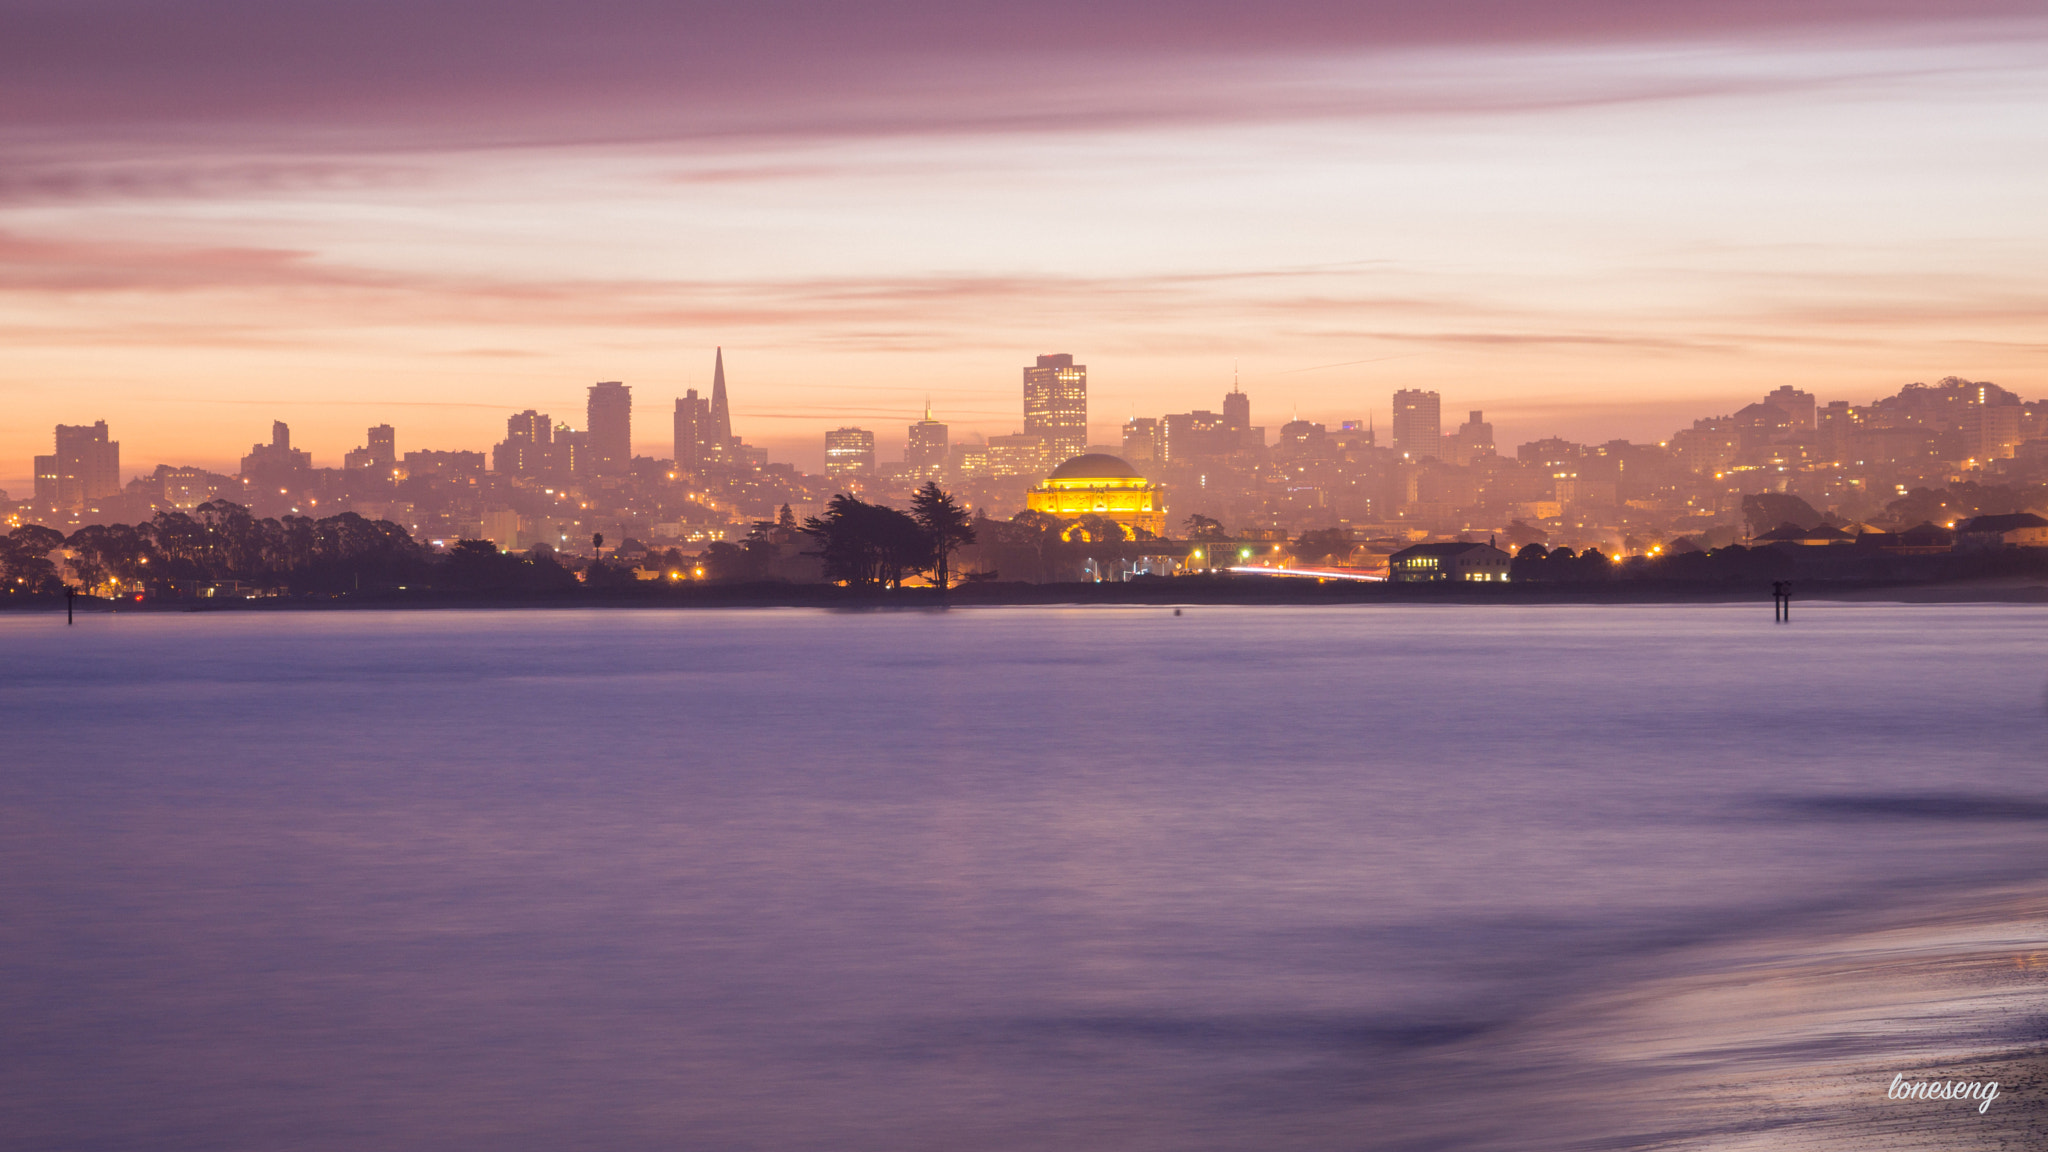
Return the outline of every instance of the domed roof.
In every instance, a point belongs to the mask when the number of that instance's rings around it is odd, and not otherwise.
[[[1142,474],[1121,458],[1101,453],[1088,453],[1070,458],[1052,471],[1049,478],[1067,480],[1094,479],[1143,479]]]

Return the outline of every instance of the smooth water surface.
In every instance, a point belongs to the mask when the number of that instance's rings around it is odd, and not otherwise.
[[[1536,1043],[1488,1067],[1486,1039],[1575,995],[1681,965],[1700,949],[1749,933],[1796,933],[1911,901],[2048,876],[2047,615],[2031,607],[1800,606],[1788,627],[1757,606],[1015,609],[940,612],[708,611],[227,613],[0,617],[0,1097],[5,1147],[86,1149],[1009,1150],[1533,1147],[1571,1125],[1517,1085],[1534,1062],[1568,1078],[1575,1051]]]

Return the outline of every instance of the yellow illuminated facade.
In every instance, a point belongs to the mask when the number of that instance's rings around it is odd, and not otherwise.
[[[1123,459],[1105,454],[1085,454],[1071,458],[1057,467],[1048,477],[1027,494],[1027,508],[1069,520],[1096,515],[1131,529],[1141,528],[1155,536],[1165,535],[1165,511],[1161,492]]]

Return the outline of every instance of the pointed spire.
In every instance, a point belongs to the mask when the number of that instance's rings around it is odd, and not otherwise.
[[[732,442],[732,435],[726,385],[722,360],[722,345],[716,354],[710,412],[713,441],[722,447]]]
[[[924,422],[928,423],[933,422],[931,399],[928,395],[924,412]]]

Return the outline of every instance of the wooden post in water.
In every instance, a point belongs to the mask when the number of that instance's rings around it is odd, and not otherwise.
[[[76,592],[75,587],[66,585],[67,605],[67,626],[75,624],[74,611]]]
[[[1789,608],[1791,597],[1791,583],[1787,581],[1773,582],[1774,616],[1774,622],[1781,623],[1789,623]]]

